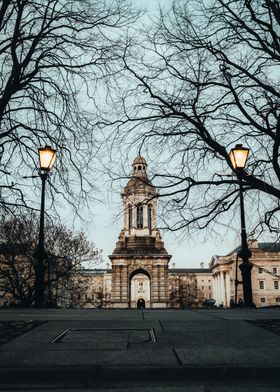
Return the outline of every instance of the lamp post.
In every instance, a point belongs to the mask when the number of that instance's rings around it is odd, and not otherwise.
[[[55,161],[56,151],[49,146],[46,147],[38,149],[39,161],[40,168],[39,171],[39,175],[42,181],[41,202],[40,218],[39,237],[38,246],[36,254],[37,262],[35,266],[35,307],[41,308],[45,306],[44,294],[45,288],[45,282],[44,280],[46,268],[45,264],[46,254],[44,247],[44,222],[45,200],[45,186],[49,173],[52,168]],[[50,272],[49,259],[48,261],[48,294],[49,302],[51,302]]]
[[[238,143],[234,148],[231,149],[229,156],[232,166],[236,174],[239,183],[240,193],[240,205],[241,227],[241,248],[238,254],[241,258],[243,262],[239,266],[242,276],[243,290],[244,302],[244,306],[249,307],[254,307],[252,298],[252,294],[251,275],[252,265],[249,261],[252,254],[248,246],[247,239],[245,220],[244,206],[243,187],[243,180],[244,170],[247,160],[249,153],[249,149],[245,147]]]

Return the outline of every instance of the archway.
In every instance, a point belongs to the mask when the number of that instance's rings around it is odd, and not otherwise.
[[[139,300],[138,298],[137,304],[137,308],[141,309],[145,308],[145,300],[141,298]]]
[[[142,269],[138,269],[133,272],[130,277],[130,307],[135,308],[147,308],[151,307],[150,297],[151,287],[150,274],[149,276],[148,272]]]

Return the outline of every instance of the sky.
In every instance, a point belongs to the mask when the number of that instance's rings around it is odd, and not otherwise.
[[[123,224],[122,215],[121,191],[125,185],[125,181],[121,180],[117,181],[111,193],[108,193],[108,178],[100,172],[97,179],[94,173],[91,174],[93,183],[98,185],[101,193],[96,196],[104,202],[92,202],[90,206],[91,215],[86,210],[81,212],[87,222],[73,221],[73,213],[67,207],[63,206],[59,210],[63,222],[69,227],[76,230],[83,229],[89,240],[94,242],[98,248],[103,250],[103,268],[109,262],[108,255],[112,254],[117,240]],[[166,248],[168,252],[172,257],[170,264],[174,263],[178,267],[198,267],[203,261],[206,268],[213,255],[223,255],[228,253],[240,243],[240,235],[239,206],[237,205],[235,210],[236,215],[231,222],[227,221],[221,216],[220,226],[215,227],[215,231],[202,231],[194,233],[174,233],[161,231]],[[138,21],[139,25],[147,22],[149,18],[155,17],[155,12],[159,5],[165,8],[171,7],[172,0],[131,0],[133,5],[147,10],[146,14]],[[135,150],[130,152],[129,156],[126,162],[122,162],[126,175],[129,171],[133,160],[137,154]],[[24,186],[29,187],[31,196],[33,199],[33,190],[35,181],[27,180]],[[40,180],[35,193],[39,204]],[[148,155],[152,156],[149,150],[145,157],[149,166]],[[148,168],[153,166],[153,170],[157,169],[154,162]],[[124,173],[120,172],[117,174],[121,177]],[[27,172],[23,174],[29,175],[34,173]],[[229,222],[233,228],[228,227]],[[135,23],[134,27],[136,30],[137,26]],[[20,164],[20,171],[23,170]],[[59,199],[59,194],[55,196]],[[27,167],[27,171],[31,168]],[[246,209],[250,213],[250,209]]]
[[[216,233],[203,231],[184,236],[183,240],[176,238],[176,235],[170,232],[161,232],[167,252],[172,256],[170,263],[170,268],[174,262],[177,268],[198,268],[203,261],[206,269],[213,255],[223,255],[228,253],[239,244],[239,230],[229,233],[228,230],[222,230],[218,227]],[[105,268],[110,261],[108,257],[113,251],[120,232],[123,227],[121,196],[118,192],[112,193],[109,198],[105,190],[103,203],[96,203],[92,205],[90,222],[81,224],[80,228],[84,229],[87,235],[88,239],[94,242],[98,248],[103,250],[103,262],[100,267]],[[119,187],[121,192],[123,182],[120,181]],[[67,218],[71,221],[71,212]],[[129,168],[132,162],[127,162]],[[75,222],[75,227],[77,230],[77,222]]]
[[[166,249],[172,257],[170,264],[170,268],[174,262],[176,267],[187,268],[192,268],[199,267],[202,261],[207,268],[213,255],[221,255],[229,253],[239,242],[239,230],[231,231],[222,226],[216,232],[202,231],[198,233],[187,234],[166,232],[161,231]],[[86,224],[82,222],[79,227],[76,221],[73,226],[75,229],[81,228],[85,231],[89,239],[95,243],[98,248],[103,250],[103,260],[102,267],[106,267],[109,262],[108,255],[112,254],[117,240],[123,224],[121,206],[121,198],[120,194],[123,186],[125,186],[125,182],[121,182],[114,187],[119,190],[108,195],[107,188],[101,196],[103,203],[96,202],[91,205],[91,211],[92,217],[88,216],[86,217],[91,220]],[[140,22],[146,23],[149,18],[154,16],[155,12],[159,5],[165,8],[171,6],[171,0],[134,0],[132,5],[148,10]],[[71,211],[65,218],[65,223],[69,224],[71,220]],[[107,179],[99,177],[99,181],[102,190],[102,183],[106,183]],[[126,162],[129,169],[134,158],[131,154],[131,161]],[[182,237],[180,240],[178,236]]]

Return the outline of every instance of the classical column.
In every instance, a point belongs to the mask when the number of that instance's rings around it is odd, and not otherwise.
[[[149,227],[148,226],[148,211],[147,204],[143,204],[143,228]]]
[[[217,305],[220,305],[221,300],[220,295],[220,275],[221,274],[217,273]]]
[[[218,302],[218,297],[217,282],[217,275],[214,275],[213,278],[213,288],[214,300],[216,301],[216,305]]]
[[[227,302],[226,306],[229,307],[230,305],[231,293],[230,276],[229,270],[226,274],[226,288],[227,298]]]
[[[222,302],[225,307],[226,305],[226,289],[225,274],[223,270],[221,273],[222,289]]]

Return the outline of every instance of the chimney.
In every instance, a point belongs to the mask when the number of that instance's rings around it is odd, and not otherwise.
[[[204,262],[201,262],[200,264],[200,268],[203,269],[204,269]]]
[[[174,270],[176,266],[175,263],[172,263],[172,267]]]

